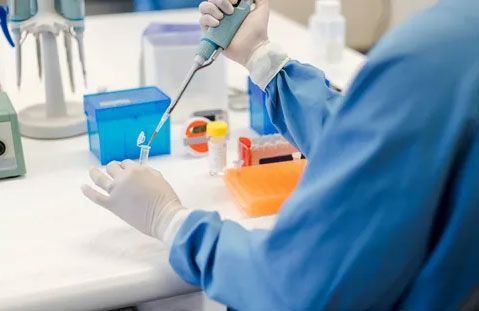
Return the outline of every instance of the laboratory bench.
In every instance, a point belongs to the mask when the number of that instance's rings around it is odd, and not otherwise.
[[[168,250],[161,243],[138,232],[105,210],[88,201],[81,193],[80,186],[89,182],[88,168],[99,165],[96,157],[89,152],[87,135],[74,138],[57,140],[35,140],[22,138],[28,174],[23,178],[0,180],[0,310],[103,310],[135,305],[140,303],[187,295],[199,291],[186,284],[175,275],[168,262]],[[87,18],[85,38],[89,86],[85,93],[95,92],[99,89],[113,90],[138,86],[141,35],[145,27],[153,21],[174,22],[195,22],[199,17],[196,10],[171,11],[97,16]],[[268,228],[274,224],[274,217],[247,219],[236,206],[221,179],[208,176],[207,159],[187,157],[177,152],[180,143],[179,124],[172,127],[173,155],[153,158],[150,164],[161,171],[177,192],[184,205],[189,208],[217,211],[225,218],[237,221],[248,228]],[[3,44],[0,49],[0,80],[17,110],[42,100],[43,88],[37,77],[34,47],[34,41],[30,39],[24,44],[24,81],[20,93],[15,86],[14,51]],[[271,40],[279,43],[292,57],[305,62],[311,62],[306,28],[274,13],[271,19]],[[346,49],[343,63],[333,66],[316,64],[325,70],[330,80],[344,89],[364,61],[363,55]],[[247,112],[230,112],[231,138],[229,142],[229,164],[236,158],[236,138],[241,135],[254,135],[248,126],[249,120]],[[227,62],[229,86],[245,90],[247,78],[245,70],[235,64]],[[66,91],[67,98],[81,102],[83,92],[72,94]],[[77,85],[82,85],[79,64],[75,62]],[[64,60],[61,60],[64,79],[67,71]]]

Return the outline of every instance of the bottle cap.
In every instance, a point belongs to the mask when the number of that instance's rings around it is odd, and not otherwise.
[[[214,122],[209,122],[207,126],[207,135],[210,137],[222,137],[227,135],[228,133],[228,125],[226,122],[222,121],[216,121]]]

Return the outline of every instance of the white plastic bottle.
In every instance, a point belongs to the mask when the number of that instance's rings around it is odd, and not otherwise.
[[[345,18],[341,13],[341,4],[339,0],[317,0],[315,14],[311,17],[309,26],[312,43],[313,55],[316,60],[334,64],[341,62],[345,46],[346,32],[346,22]]]
[[[209,122],[207,126],[207,134],[209,138],[209,144],[208,142],[209,152],[209,165],[210,167],[209,172],[211,176],[223,175],[227,165],[227,144],[228,124],[223,121],[216,121],[214,122]]]

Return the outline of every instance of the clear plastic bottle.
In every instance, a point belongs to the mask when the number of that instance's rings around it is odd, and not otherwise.
[[[324,61],[333,64],[341,62],[345,46],[346,32],[346,22],[345,18],[341,13],[341,2],[337,0],[317,0],[315,14],[311,17],[309,26],[313,52],[314,56],[317,60]]]
[[[227,165],[227,144],[228,124],[223,121],[217,121],[208,123],[207,128],[207,134],[209,138],[209,144],[208,142],[209,152],[209,172],[211,176],[223,175]]]

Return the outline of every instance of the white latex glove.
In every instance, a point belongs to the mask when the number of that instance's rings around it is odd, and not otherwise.
[[[138,230],[146,234],[170,244],[175,235],[188,213],[181,204],[175,192],[159,172],[147,166],[142,166],[132,161],[128,160],[121,163],[113,162],[106,167],[107,175],[96,168],[90,170],[90,177],[96,185],[106,193],[102,193],[87,185],[82,186],[82,191],[90,200],[107,209]]]
[[[247,68],[253,81],[261,88],[265,90],[267,86],[277,74],[290,60],[287,54],[282,51],[278,46],[269,42],[268,36],[269,10],[269,0],[256,0],[255,7],[244,22],[230,45],[224,52],[227,57]],[[210,27],[218,27],[225,14],[232,14],[234,10],[233,6],[239,0],[211,0],[200,3],[200,10],[201,14],[200,23],[204,32]]]
[[[245,66],[257,48],[267,43],[268,39],[269,0],[257,0],[255,8],[246,19],[228,49],[224,52],[227,57],[241,65]],[[234,10],[233,6],[239,0],[210,0],[200,3],[200,11],[202,15],[200,19],[200,23],[204,31],[211,27],[217,27],[225,14],[232,14]]]

